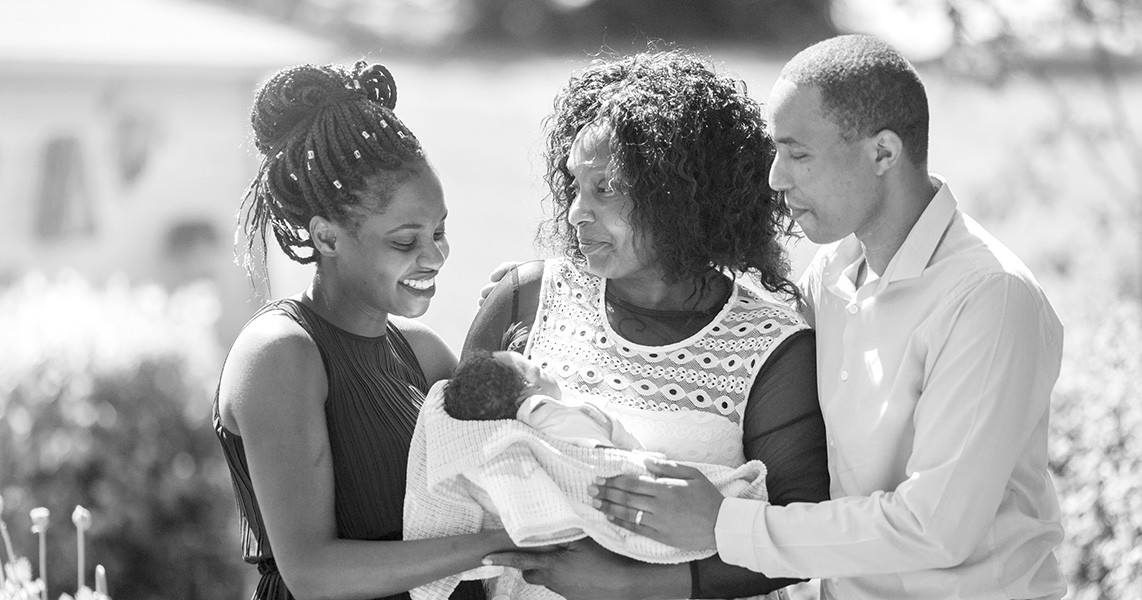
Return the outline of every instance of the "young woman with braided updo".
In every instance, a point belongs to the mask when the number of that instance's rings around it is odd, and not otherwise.
[[[557,378],[565,389],[607,398],[605,408],[650,451],[661,452],[670,459],[738,466],[753,458],[766,464],[769,501],[778,505],[828,500],[829,486],[823,419],[817,401],[813,334],[791,304],[799,298],[779,239],[789,226],[788,210],[766,183],[775,145],[766,133],[760,106],[746,95],[742,82],[716,73],[705,61],[679,49],[597,61],[572,79],[556,99],[554,114],[548,119],[547,178],[555,208],[547,237],[561,243],[563,258],[518,265],[490,292],[469,332],[463,353],[497,349],[510,331],[526,326],[530,333],[523,353]],[[717,556],[685,565],[654,565],[616,556],[587,540],[550,554],[501,553],[488,557],[491,563],[517,568],[526,582],[543,585],[568,598],[736,598],[770,593],[792,583],[724,564]],[[617,523],[637,533],[656,527],[656,514],[634,509]],[[514,595],[522,584],[501,580],[498,585]]]
[[[484,554],[514,547],[503,531],[429,540],[401,541],[407,455],[420,403],[429,386],[452,373],[456,357],[431,330],[409,319],[425,313],[434,292],[434,278],[448,254],[445,227],[446,209],[439,181],[412,132],[395,116],[396,86],[385,67],[360,63],[352,67],[303,65],[279,72],[258,92],[252,116],[256,145],[264,160],[245,197],[242,229],[249,239],[248,256],[263,256],[267,229],[290,259],[316,268],[308,289],[264,306],[238,335],[221,374],[214,412],[215,428],[230,468],[239,507],[244,557],[262,573],[255,599],[408,597],[409,589],[478,566]],[[478,600],[485,596],[479,582],[466,582],[451,597]]]

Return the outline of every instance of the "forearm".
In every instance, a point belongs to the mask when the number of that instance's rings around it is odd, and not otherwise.
[[[616,597],[626,600],[665,600],[683,598],[689,598],[691,593],[691,571],[688,563],[666,565],[645,563],[631,560],[628,575],[624,580],[626,584],[625,589],[616,591]]]
[[[642,562],[638,568],[644,572],[635,575],[635,588],[628,598],[639,600],[666,600],[672,598],[690,598],[690,566],[688,562],[681,565],[652,565]]]
[[[373,598],[397,594],[442,578],[481,566],[481,560],[486,554],[512,548],[511,540],[503,530],[495,530],[472,534],[432,539],[405,541],[332,540],[318,544],[309,544],[292,552],[277,551],[277,563],[288,588],[298,598],[344,599]]]
[[[727,564],[716,555],[690,564],[692,579],[692,591],[688,593],[687,598],[702,599],[743,598],[763,595],[804,580],[791,578],[770,578],[763,574],[741,567]]]

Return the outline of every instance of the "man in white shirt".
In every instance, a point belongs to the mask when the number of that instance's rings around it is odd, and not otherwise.
[[[1055,491],[1048,470],[1047,440],[1050,394],[1061,364],[1062,326],[1033,276],[1015,256],[961,211],[947,182],[927,172],[928,110],[924,88],[912,66],[892,48],[871,36],[842,36],[819,43],[798,54],[784,68],[769,97],[770,125],[778,150],[769,179],[809,239],[824,245],[801,280],[806,316],[817,330],[819,394],[828,436],[832,500],[818,504],[769,505],[764,502],[724,498],[695,471],[668,463],[654,467],[659,480],[618,478],[599,483],[599,508],[632,531],[681,548],[716,548],[724,561],[777,577],[822,578],[823,598],[1061,598],[1067,590],[1053,553],[1063,536]]]

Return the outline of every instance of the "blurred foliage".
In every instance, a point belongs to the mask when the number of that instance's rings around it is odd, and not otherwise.
[[[1142,375],[1142,308],[1138,303],[1119,299],[1087,310],[1082,319],[1068,327],[1063,373],[1055,390],[1051,430],[1050,462],[1058,490],[1067,538],[1058,555],[1070,586],[1070,597],[1079,600],[1111,599],[1134,600],[1142,596],[1142,405],[1139,387]]]
[[[285,23],[335,38],[358,52],[400,46],[436,49],[478,45],[507,46],[532,50],[597,50],[604,45],[620,50],[631,46],[645,49],[648,40],[663,39],[680,43],[724,42],[766,46],[801,46],[835,33],[829,17],[830,0],[578,0],[208,0],[252,11]]]
[[[1051,107],[1051,119],[1044,122],[1034,136],[1035,152],[1022,154],[1015,170],[1029,175],[1021,180],[1041,197],[1081,198],[1087,203],[1077,212],[1075,202],[1061,202],[1037,220],[1063,223],[1063,239],[1073,238],[1077,229],[1094,236],[1089,254],[1071,245],[1054,243],[1049,264],[1062,276],[1079,276],[1114,295],[1124,295],[1142,303],[1142,113],[1132,109],[1124,88],[1124,77],[1142,70],[1142,0],[1046,0],[1032,4],[980,0],[905,0],[901,3],[944,12],[952,27],[950,46],[938,62],[955,75],[999,91],[1025,78],[1041,86],[1041,102]],[[1089,78],[1097,101],[1093,108],[1087,94],[1076,94],[1064,85],[1078,77]],[[1081,264],[1080,256],[1098,257],[1099,265]],[[1091,269],[1100,271],[1112,269],[1091,282]],[[1058,175],[1061,165],[1073,180],[1068,182]],[[1087,228],[1080,228],[1067,214],[1083,220]]]
[[[29,533],[29,509],[43,505],[52,511],[48,539],[48,589],[52,596],[76,590],[76,535],[69,515],[77,504],[89,508],[94,522],[87,534],[87,582],[96,563],[105,565],[113,598],[230,598],[242,587],[234,503],[228,473],[212,429],[209,409],[222,354],[211,327],[218,314],[218,301],[207,288],[189,288],[169,294],[156,287],[133,288],[120,279],[99,290],[73,274],[50,280],[32,274],[0,293],[0,329],[4,337],[0,358],[0,490],[5,502],[4,517],[24,554],[33,557],[38,544]]]

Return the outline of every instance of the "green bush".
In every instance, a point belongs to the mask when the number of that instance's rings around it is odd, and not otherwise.
[[[76,504],[86,506],[94,516],[88,538],[86,582],[91,585],[95,563],[106,566],[112,598],[229,598],[242,591],[233,501],[228,474],[212,430],[209,408],[222,354],[211,327],[218,316],[218,300],[208,288],[190,288],[170,294],[153,287],[133,288],[121,280],[97,289],[73,274],[53,280],[31,275],[0,294],[0,410],[0,494],[5,499],[4,518],[13,533],[19,552],[35,561],[37,542],[30,532],[29,509],[44,505],[52,511],[48,534],[48,587],[51,597],[76,590],[76,534],[70,516]]]

